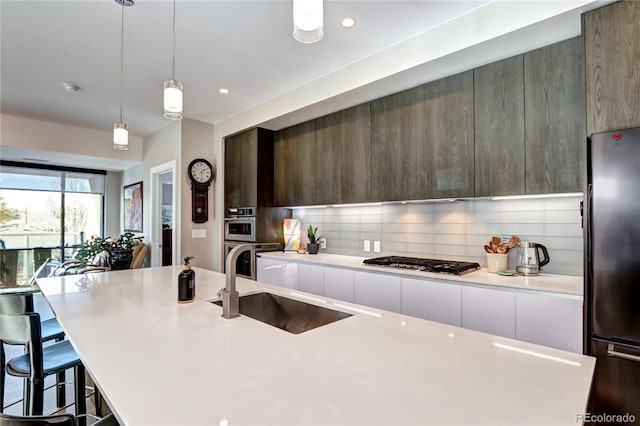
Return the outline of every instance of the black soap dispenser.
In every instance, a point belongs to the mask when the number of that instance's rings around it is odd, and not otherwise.
[[[184,267],[183,271],[179,274],[178,279],[178,303],[189,303],[193,301],[195,296],[195,272],[191,268],[190,260],[195,258],[193,257],[184,257]]]

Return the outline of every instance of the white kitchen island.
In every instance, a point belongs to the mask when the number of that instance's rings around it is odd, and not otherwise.
[[[125,425],[429,425],[535,425],[576,425],[577,416],[585,411],[595,360],[586,356],[373,309],[238,278],[240,294],[263,290],[350,313],[351,317],[296,335],[244,316],[226,321],[220,315],[223,308],[208,302],[224,284],[225,275],[196,268],[196,302],[189,304],[177,304],[177,277],[182,267],[175,266],[39,279],[39,285],[88,370],[121,423]]]

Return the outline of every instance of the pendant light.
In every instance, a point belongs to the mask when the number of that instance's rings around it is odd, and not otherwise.
[[[113,148],[117,150],[128,150],[128,129],[127,125],[123,120],[123,61],[124,53],[123,55],[124,43],[124,14],[125,6],[131,6],[134,4],[133,0],[114,0],[122,6],[121,19],[121,40],[120,71],[120,118],[119,122],[114,124],[113,141]]]
[[[323,0],[293,0],[293,18],[294,28],[293,35],[295,39],[303,43],[313,43],[319,41],[323,36]]]
[[[175,0],[173,0],[173,45],[172,68],[171,78],[164,82],[164,117],[169,119],[176,120],[182,119],[183,99],[183,92],[182,94],[183,85],[174,78],[175,70]]]

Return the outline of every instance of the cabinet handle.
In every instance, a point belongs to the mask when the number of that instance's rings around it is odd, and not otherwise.
[[[615,347],[613,343],[609,343],[608,346],[607,355],[614,357],[630,360],[631,361],[640,362],[640,356],[625,353],[621,352],[615,351]]]

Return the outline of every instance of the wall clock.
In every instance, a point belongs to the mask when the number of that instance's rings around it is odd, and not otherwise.
[[[191,181],[192,199],[192,222],[197,223],[205,223],[208,219],[208,194],[210,185],[214,177],[214,168],[210,162],[201,158],[197,158],[190,162],[188,169],[188,176]]]

